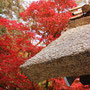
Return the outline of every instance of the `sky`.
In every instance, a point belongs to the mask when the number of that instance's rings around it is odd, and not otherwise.
[[[81,5],[85,4],[83,2],[86,1],[87,4],[89,1],[89,0],[78,0],[78,1],[82,2],[80,4]],[[39,0],[23,0],[29,2],[37,1]],[[76,1],[77,1],[77,0],[76,0]]]
[[[39,1],[37,0],[30,0],[33,1]]]
[[[24,4],[22,5],[28,6],[30,3],[34,1],[39,1],[37,0],[24,0]]]
[[[37,0],[23,0],[29,2],[35,1],[39,1]]]

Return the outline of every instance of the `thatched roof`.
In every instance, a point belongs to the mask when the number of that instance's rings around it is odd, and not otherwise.
[[[52,78],[56,78],[60,76],[64,77],[65,76],[72,76],[85,75],[90,74],[90,24],[89,24],[87,25],[86,25],[78,27],[71,29],[68,30],[61,35],[58,39],[54,41],[45,48],[42,50],[37,54],[33,57],[25,62],[24,64],[20,66],[22,72],[29,78],[34,81],[39,82],[48,79]]]
[[[83,16],[79,18],[72,20],[69,21],[68,29],[69,27],[69,29],[72,28],[76,28],[76,27],[88,24],[90,24],[90,15],[88,16]]]

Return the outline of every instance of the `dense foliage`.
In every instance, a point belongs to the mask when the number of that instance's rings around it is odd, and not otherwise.
[[[4,18],[0,18],[0,90],[13,90],[16,88],[25,90],[42,90],[43,85],[41,85],[42,83],[39,84],[39,85],[31,81],[23,74],[21,74],[19,67],[22,64],[29,58],[30,58],[40,51],[43,47],[44,46],[48,45],[51,42],[60,36],[62,31],[65,30],[66,30],[66,26],[68,25],[69,18],[72,16],[70,12],[68,12],[68,9],[71,8],[76,5],[74,1],[72,0],[57,0],[53,1],[49,0],[50,1],[41,0],[40,1],[31,3],[30,5],[24,12],[20,13],[20,15],[26,22],[25,24],[21,23],[17,23],[16,21],[9,20]],[[56,90],[65,89],[72,90],[73,86],[69,88],[70,87],[67,87],[63,79],[61,78],[57,78],[59,79],[53,79],[49,80],[50,85],[49,83],[48,89],[52,90],[52,89]],[[77,84],[77,87],[75,87],[76,89],[77,90],[77,88],[81,88],[78,90],[80,90],[85,87],[81,84]],[[38,43],[34,44],[33,43],[38,40]],[[40,84],[41,86],[41,87],[39,86]],[[41,45],[43,46],[40,46]]]
[[[34,29],[35,33],[36,33],[41,36],[41,39],[39,43],[42,42],[47,45],[52,41],[59,37],[61,34],[62,30],[66,29],[66,27],[68,24],[69,18],[72,16],[70,12],[68,12],[68,8],[69,9],[75,6],[76,5],[73,0],[58,0],[52,1],[50,0],[46,2],[45,0],[41,0],[36,2],[31,3],[31,5],[23,12],[19,14],[21,15],[23,19],[28,21],[27,24],[28,25],[32,26],[31,27],[32,32]]]
[[[32,39],[34,39],[35,34],[31,32],[26,33],[28,32],[25,31],[29,31],[29,28],[25,26],[21,23],[16,23],[16,21],[12,21],[2,18],[0,20],[0,34],[1,32],[0,37],[0,83],[1,87],[7,88],[12,87],[27,88],[25,89],[29,88],[33,87],[32,86],[30,81],[22,74],[20,72],[19,66],[24,63],[24,61],[28,58],[29,58],[34,55],[41,50],[41,48],[37,46],[34,46],[31,42]]]

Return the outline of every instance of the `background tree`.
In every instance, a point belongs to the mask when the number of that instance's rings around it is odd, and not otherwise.
[[[23,11],[24,9],[23,4],[22,6],[23,0],[0,0],[0,16],[2,16],[2,15],[7,18],[10,19],[10,18],[15,19],[19,18],[19,13]]]

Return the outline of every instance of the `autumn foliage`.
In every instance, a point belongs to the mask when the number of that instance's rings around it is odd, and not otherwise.
[[[0,34],[0,83],[1,87],[7,88],[14,87],[25,88],[27,89],[32,87],[31,83],[32,83],[31,81],[27,79],[27,77],[20,73],[20,71],[19,66],[24,63],[26,59],[31,57],[41,50],[41,47],[35,46],[31,43],[31,40],[34,39],[35,34],[31,32],[26,33],[28,32],[25,31],[29,31],[29,28],[25,26],[21,23],[16,23],[16,21],[12,21],[2,18],[0,20],[0,28],[2,32],[2,34]],[[28,88],[27,86],[28,84]]]
[[[21,74],[19,67],[22,64],[29,58],[30,58],[39,52],[42,48],[46,46],[51,42],[60,36],[62,31],[65,30],[66,30],[67,24],[68,26],[69,18],[73,15],[67,10],[69,9],[75,6],[76,6],[74,0],[54,0],[56,1],[47,0],[49,1],[41,0],[40,1],[34,2],[30,4],[30,5],[24,12],[20,13],[20,15],[25,22],[25,24],[16,22],[17,21],[9,20],[4,18],[0,18],[0,90],[13,90],[16,88],[22,89],[25,90],[42,90],[42,88],[37,84],[29,80],[23,73]],[[57,78],[59,79],[53,79],[49,80],[49,82],[53,82],[49,85],[48,89],[53,90],[59,90],[63,88],[65,90],[73,90],[71,86],[71,88],[67,87],[63,79],[61,78]],[[82,84],[78,84],[76,85],[80,88],[84,86]],[[33,44],[33,42],[36,42],[36,43],[37,44]],[[77,90],[82,90],[83,89],[79,89]],[[78,85],[82,85],[80,86],[78,86]],[[37,42],[35,41],[39,41]],[[73,87],[75,88],[77,87]],[[78,89],[74,89],[76,90]]]
[[[76,5],[74,1],[72,0],[58,0],[52,1],[50,0],[46,2],[45,0],[41,0],[37,2],[33,2],[24,12],[20,13],[20,15],[23,19],[28,21],[27,24],[28,25],[32,26],[31,27],[32,32],[34,29],[35,33],[36,33],[41,36],[40,42],[44,41],[42,42],[47,45],[52,41],[59,37],[61,34],[62,30],[64,30],[68,24],[69,18],[73,15],[67,10],[75,6]]]

